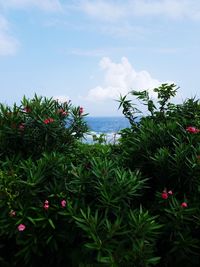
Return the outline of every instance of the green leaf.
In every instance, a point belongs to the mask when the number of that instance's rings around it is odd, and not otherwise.
[[[32,221],[32,224],[36,225],[34,219],[30,217],[27,217],[27,218],[31,223]]]
[[[49,244],[52,239],[53,239],[53,235],[49,236],[49,237],[46,242],[46,244]]]
[[[149,264],[153,264],[153,265],[157,264],[160,260],[162,258],[158,257],[155,257],[151,258],[147,260]]]
[[[50,218],[48,219],[49,223],[54,230],[56,228],[52,220]]]
[[[35,218],[34,221],[38,222],[43,221],[47,220],[45,219],[47,218]]]

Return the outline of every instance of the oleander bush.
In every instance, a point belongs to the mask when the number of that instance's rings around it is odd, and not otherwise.
[[[170,96],[174,96],[177,89],[174,84],[170,85],[163,84],[160,88],[155,88],[154,91],[158,93],[158,107],[150,98],[147,91],[137,92],[133,91],[132,94],[137,96],[148,108],[150,115],[143,117],[139,122],[135,122],[137,109],[130,110],[131,102],[124,97],[121,101],[120,106],[123,106],[123,112],[132,124],[131,128],[122,131],[121,145],[122,157],[125,165],[132,169],[139,168],[146,175],[150,178],[151,184],[151,191],[161,190],[167,186],[181,192],[190,193],[194,196],[198,196],[200,185],[200,178],[199,174],[200,168],[199,164],[200,146],[200,102],[193,99],[186,100],[182,105],[174,105],[169,102]],[[125,109],[128,109],[131,115],[127,116]]]
[[[83,119],[83,107],[73,107],[70,101],[64,103],[60,103],[56,100],[43,97],[38,97],[36,94],[33,99],[27,99],[25,96],[18,107],[15,103],[12,108],[1,104],[0,107],[0,157],[2,158],[13,155],[23,157],[30,157],[39,158],[43,152],[54,151],[65,151],[70,149],[75,141],[83,136],[84,133],[88,131],[86,124]]]
[[[158,95],[157,101],[151,99],[147,91],[130,92],[146,106],[149,113],[138,120],[139,111],[132,100],[125,96],[119,100],[124,115],[129,119],[131,127],[122,131],[119,143],[107,144],[100,139],[94,144],[85,144],[80,141],[88,129],[84,119],[83,107],[73,107],[71,102],[61,103],[55,100],[36,96],[32,99],[23,98],[20,107],[15,104],[12,108],[4,105],[0,105],[0,266],[11,267],[25,266],[76,267],[96,266],[171,267],[186,267],[199,266],[200,258],[200,111],[200,100],[190,99],[179,105],[171,104],[169,99],[176,94],[177,89],[175,85],[164,84],[154,90]]]
[[[139,171],[131,171],[120,168],[115,162],[107,158],[105,150],[104,156],[99,157],[100,153],[93,152],[95,156],[89,159],[86,166],[84,161],[75,166],[76,162],[73,158],[69,160],[69,155],[64,155],[57,152],[44,153],[41,158],[34,161],[30,158],[18,160],[15,164],[12,158],[12,170],[10,161],[2,163],[2,169],[0,174],[1,210],[0,218],[1,253],[2,260],[10,266],[53,266],[97,266],[101,264],[108,266],[116,266],[132,264],[139,266],[148,266],[157,262],[160,258],[153,255],[156,249],[156,240],[162,226],[157,222],[158,218],[140,205],[140,200],[146,187],[147,179],[141,176]]]
[[[128,96],[121,97],[119,106],[123,108],[123,114],[130,120],[131,128],[123,130],[120,145],[121,157],[124,165],[132,170],[139,169],[142,175],[149,178],[148,184],[149,188],[144,196],[143,203],[145,207],[159,215],[159,222],[164,225],[163,231],[157,243],[161,257],[160,266],[198,266],[200,259],[200,230],[199,226],[200,214],[199,202],[200,196],[200,102],[194,98],[186,100],[183,104],[174,105],[170,102],[170,98],[174,96],[178,88],[173,84],[163,84],[159,88],[155,88],[153,92],[157,93],[157,101],[151,99],[147,91],[133,91],[129,94],[135,97],[146,106],[148,114],[142,117],[138,122],[137,117],[140,112]],[[154,197],[158,194],[158,198]]]

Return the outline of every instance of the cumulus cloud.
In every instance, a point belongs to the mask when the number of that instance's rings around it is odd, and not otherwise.
[[[44,11],[54,12],[55,11],[60,11],[62,10],[62,6],[59,0],[5,0],[0,0],[0,4],[5,8],[11,8],[24,9],[28,8],[33,7],[40,9]]]
[[[120,63],[114,63],[109,57],[105,57],[101,59],[99,64],[101,69],[105,72],[104,85],[99,85],[89,91],[87,96],[87,100],[96,101],[103,101],[109,99],[114,99],[118,98],[120,94],[125,95],[131,90],[140,90],[149,89],[150,93],[153,94],[152,89],[160,85],[162,83],[156,79],[152,78],[149,72],[144,70],[140,71],[136,71],[125,56],[122,58]]]
[[[9,24],[7,20],[2,16],[0,16],[0,56],[11,55],[15,54],[19,45],[19,44],[18,40],[11,36],[9,32]]]

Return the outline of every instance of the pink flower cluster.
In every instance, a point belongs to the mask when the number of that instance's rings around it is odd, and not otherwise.
[[[63,116],[66,116],[68,113],[61,108],[62,109],[57,110],[59,111],[57,112]]]
[[[24,112],[28,113],[32,111],[31,110],[27,105],[25,108],[24,106]]]
[[[173,195],[173,194],[172,190],[169,190],[168,193],[165,189],[162,193],[162,198],[164,199],[168,199],[169,195]]]
[[[52,118],[48,118],[43,121],[45,123],[43,124],[48,124],[54,122],[54,119]]]
[[[79,115],[82,115],[84,111],[83,107],[80,107],[79,110]]]
[[[24,130],[25,126],[24,122],[23,124],[22,122],[19,126],[19,130],[22,131]]]
[[[49,208],[49,201],[47,200],[46,199],[43,206],[45,210],[48,210]]]
[[[200,131],[198,128],[191,126],[190,126],[186,128],[186,131],[190,133],[199,133]]]
[[[24,224],[19,224],[17,228],[18,228],[18,232],[19,230],[20,232],[25,230],[26,229],[26,225]],[[48,199],[47,201],[46,199],[44,202],[43,208],[46,210],[48,210],[50,206],[49,203]],[[64,199],[62,199],[60,203],[61,207],[64,208],[66,207],[67,203],[68,202]],[[14,217],[16,215],[16,211],[12,210],[11,210],[9,214],[10,214],[11,217]]]
[[[167,198],[171,195],[173,195],[173,191],[171,190],[168,191],[168,192],[165,190],[164,190],[161,195],[162,199],[169,199]],[[185,208],[189,206],[188,205],[187,202],[182,202],[181,205],[181,207]]]
[[[44,202],[43,208],[46,210],[50,209],[49,208],[49,202],[50,201],[46,200]],[[62,199],[60,203],[63,208],[66,207],[67,202],[64,198],[63,201]]]

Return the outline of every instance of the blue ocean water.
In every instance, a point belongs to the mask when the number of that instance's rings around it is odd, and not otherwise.
[[[85,120],[91,132],[84,137],[83,142],[90,143],[94,143],[93,135],[94,136],[98,137],[102,134],[104,134],[104,138],[107,144],[108,143],[115,143],[118,139],[120,136],[119,131],[125,128],[130,127],[130,123],[129,122],[126,118],[122,117],[86,117]]]
[[[101,133],[107,134],[108,133],[117,133],[121,130],[125,128],[130,127],[130,124],[128,120],[124,117],[86,117],[85,120],[87,123],[92,133],[93,132],[94,132],[98,134]]]

